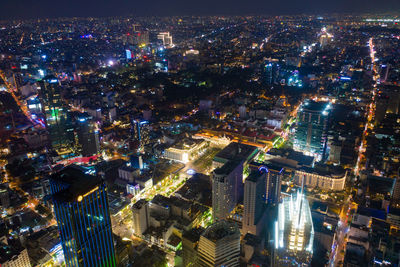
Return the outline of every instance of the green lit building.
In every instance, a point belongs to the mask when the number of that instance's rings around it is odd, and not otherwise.
[[[62,100],[61,93],[61,87],[58,80],[54,78],[49,77],[44,79],[39,82],[40,86],[40,92],[39,96],[42,104],[42,111],[44,116],[45,122],[46,127],[49,133],[49,139],[51,143],[51,147],[58,150],[62,148],[71,146],[74,142],[74,131],[73,127],[70,122],[71,121],[68,117],[68,111],[65,106]]]
[[[327,133],[331,109],[332,107],[330,102],[317,102],[306,100],[300,107],[297,116],[297,123],[296,132],[294,140],[294,149],[315,157],[317,161],[322,160],[326,151],[327,139]]]

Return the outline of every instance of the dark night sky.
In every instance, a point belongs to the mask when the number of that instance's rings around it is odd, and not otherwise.
[[[235,15],[258,14],[274,15],[283,14],[311,13],[313,14],[339,12],[375,12],[400,11],[400,0],[139,0],[54,0],[0,0],[0,20],[14,18],[35,18],[69,16],[102,16],[125,15],[147,16],[152,15],[162,16],[175,15]]]

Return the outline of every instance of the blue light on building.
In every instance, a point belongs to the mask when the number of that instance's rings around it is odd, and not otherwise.
[[[69,166],[51,177],[51,189],[55,213],[58,225],[66,266],[116,266],[116,262],[112,236],[111,222],[109,212],[109,208],[107,196],[107,190],[105,184],[100,178],[85,174],[82,169],[77,166]]]

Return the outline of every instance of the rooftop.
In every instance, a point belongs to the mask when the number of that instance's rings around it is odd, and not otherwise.
[[[273,156],[278,156],[291,160],[297,161],[299,165],[310,166],[311,166],[314,160],[314,157],[305,155],[302,152],[296,151],[292,149],[279,149],[273,148],[267,153]]]
[[[311,112],[323,112],[330,103],[328,102],[317,102],[309,100],[305,100],[307,101],[304,101],[301,107],[302,107],[304,111]]]
[[[182,238],[185,238],[193,243],[198,242],[201,234],[204,230],[203,228],[192,228],[192,229],[183,233]]]
[[[61,202],[72,202],[76,200],[78,196],[82,195],[90,191],[102,183],[101,178],[91,175],[85,174],[84,169],[75,165],[71,165],[66,167],[57,173],[51,176],[51,179],[56,182],[67,186],[66,188],[52,195],[57,200]]]
[[[274,172],[282,172],[284,166],[281,164],[274,162],[269,161],[263,162],[257,162],[253,161],[250,166],[253,168],[256,168],[261,170],[263,169]]]
[[[225,237],[230,236],[236,234],[240,235],[240,233],[236,223],[223,220],[221,220],[209,226],[202,235],[203,236],[209,240],[215,242]]]
[[[198,139],[184,138],[175,143],[171,148],[181,150],[189,150],[193,148],[197,145],[202,143],[203,141],[204,143],[204,139]]]
[[[346,170],[341,167],[342,166],[337,166],[325,164],[317,164],[313,167],[315,168],[306,167],[302,167],[298,170],[303,171],[309,173],[314,173],[323,176],[334,178],[341,178],[346,175]]]
[[[257,182],[258,179],[263,176],[263,173],[260,171],[253,170],[246,179],[246,181]]]
[[[139,200],[134,204],[133,204],[132,208],[135,209],[141,209],[142,207],[143,206],[148,203],[145,199],[141,199]]]
[[[18,245],[8,245],[4,243],[0,243],[0,265],[1,265],[11,260],[12,260],[13,257],[20,254],[24,249],[24,248]]]
[[[374,209],[362,206],[358,206],[357,212],[356,212],[357,214],[369,217],[372,217],[384,220],[386,220],[386,215],[385,211],[376,209]]]
[[[252,154],[258,150],[257,147],[256,147],[249,145],[233,142],[232,142],[217,154],[214,158],[214,160],[217,159],[221,159],[226,161],[236,159],[242,161],[248,159]]]
[[[214,173],[218,175],[229,175],[240,163],[240,161],[238,160],[233,160],[226,162],[223,166],[214,170]]]

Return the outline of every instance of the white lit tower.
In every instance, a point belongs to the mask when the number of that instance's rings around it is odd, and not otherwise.
[[[295,266],[306,266],[310,264],[312,258],[314,235],[314,231],[311,213],[307,198],[303,195],[303,191],[301,188],[297,193],[283,199],[283,200],[278,207],[278,216],[274,226],[274,258],[275,262],[274,266],[292,266],[295,262]]]
[[[320,46],[323,48],[325,47],[332,42],[333,38],[333,35],[327,32],[327,31],[326,27],[323,27],[319,35]]]

